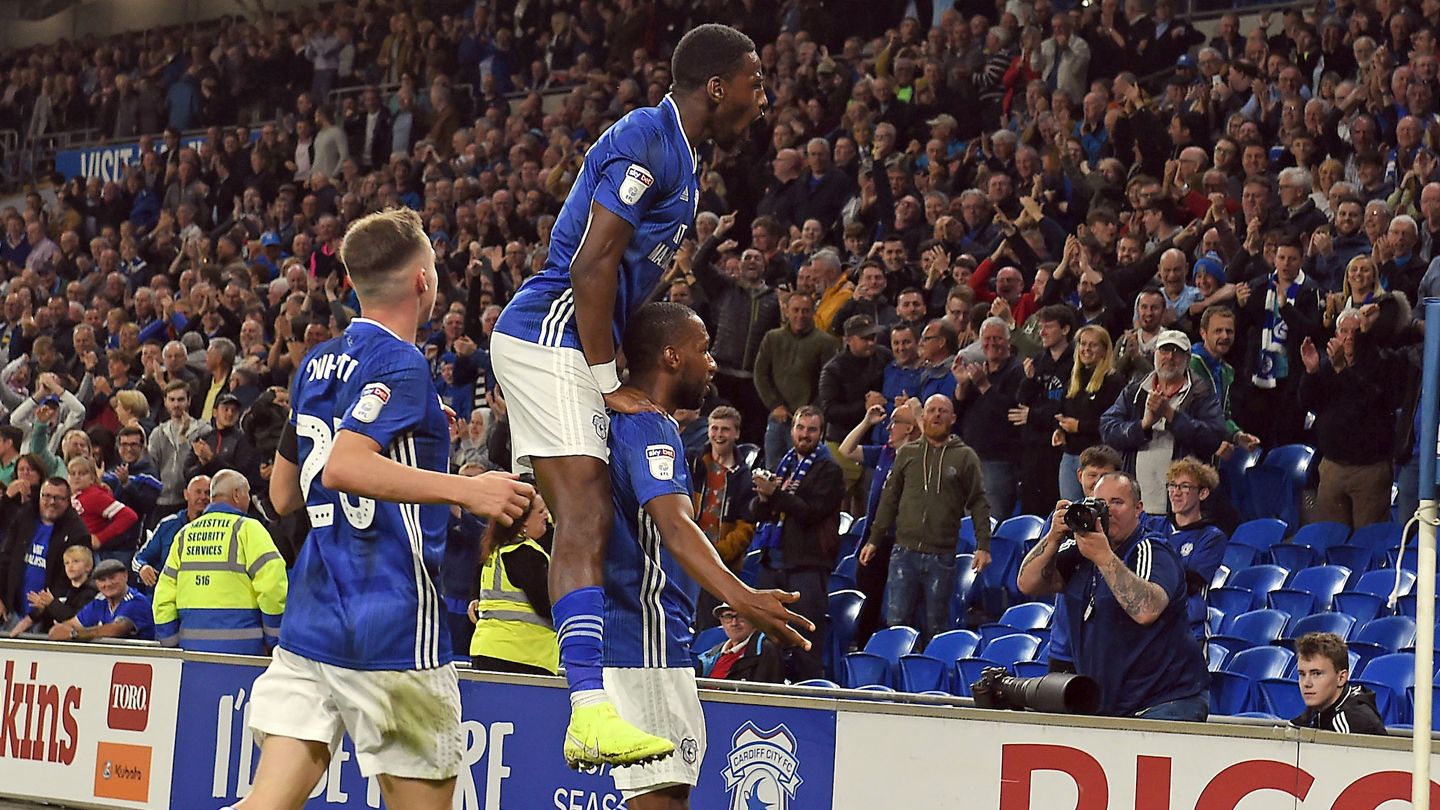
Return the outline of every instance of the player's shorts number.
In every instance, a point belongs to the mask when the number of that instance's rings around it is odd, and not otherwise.
[[[319,418],[309,414],[296,414],[296,435],[312,440],[312,449],[305,458],[300,470],[300,486],[308,502],[312,483],[324,468],[333,449],[334,437],[331,426]],[[358,529],[368,528],[374,520],[375,500],[362,497],[355,498],[353,503],[350,495],[342,492],[336,492],[347,523]],[[307,503],[307,511],[312,527],[330,526],[333,522],[333,506],[329,504],[312,505]],[[338,430],[340,421],[335,419],[334,430]]]

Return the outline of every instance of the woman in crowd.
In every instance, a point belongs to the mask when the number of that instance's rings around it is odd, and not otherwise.
[[[1124,387],[1123,376],[1112,371],[1112,342],[1108,332],[1103,327],[1093,324],[1082,327],[1077,334],[1075,359],[1051,443],[1064,448],[1058,475],[1061,498],[1073,501],[1084,497],[1077,476],[1080,455],[1084,450],[1100,443],[1099,418],[1114,402]]]
[[[557,674],[559,652],[557,635],[553,627],[548,587],[551,530],[548,509],[538,493],[524,515],[507,527],[491,521],[482,542],[480,574],[475,598],[469,604],[469,615],[476,625],[470,644],[471,666],[479,670],[546,675]]]

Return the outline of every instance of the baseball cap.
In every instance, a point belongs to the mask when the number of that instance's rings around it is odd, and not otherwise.
[[[712,615],[719,619],[722,612],[728,611],[733,609],[728,603],[722,602],[712,609]]]
[[[1155,344],[1157,350],[1163,346],[1175,346],[1186,352],[1191,351],[1191,341],[1183,332],[1176,330],[1164,330],[1157,337]]]
[[[56,395],[51,394],[46,396],[40,400],[39,405],[44,406],[48,405],[53,406],[58,406],[60,401]]]
[[[1176,68],[1184,67],[1193,68],[1197,66],[1197,60],[1193,55],[1186,53],[1178,57],[1176,64]]]
[[[442,364],[447,363],[454,364],[457,360],[457,355],[453,352],[447,352],[439,356],[439,360]]]
[[[1223,264],[1215,253],[1210,252],[1200,258],[1195,264],[1193,269],[1195,274],[1204,273],[1215,279],[1219,284],[1223,285],[1227,283],[1227,276]]]
[[[262,247],[275,246],[279,246],[281,242],[279,235],[272,231],[267,231],[260,237],[260,243]]]
[[[844,334],[845,338],[870,336],[879,332],[880,328],[871,316],[862,314],[850,316],[844,323]]]
[[[240,399],[235,395],[231,393],[223,393],[217,397],[214,403],[215,407],[232,404],[238,406],[242,405]]]
[[[925,122],[929,126],[935,126],[945,124],[953,128],[958,127],[958,123],[956,118],[949,114],[941,114]]]
[[[115,559],[106,559],[98,563],[92,570],[92,576],[97,579],[119,573],[126,573],[126,568],[123,563]]]

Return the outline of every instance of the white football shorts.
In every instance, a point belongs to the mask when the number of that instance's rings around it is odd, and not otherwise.
[[[544,346],[494,331],[490,347],[492,367],[507,406],[515,473],[532,471],[531,457],[591,456],[608,463],[608,439],[609,421],[603,397],[583,353],[572,348]]]
[[[611,776],[626,801],[636,796],[679,785],[696,786],[706,749],[705,720],[699,699],[694,670],[687,668],[622,668],[606,667],[603,671],[604,688],[607,696],[615,706],[621,718],[643,731],[671,740],[676,746],[675,752],[664,759],[642,765],[611,768]]]

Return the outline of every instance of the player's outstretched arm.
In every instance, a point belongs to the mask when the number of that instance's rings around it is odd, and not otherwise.
[[[597,202],[591,202],[589,222],[584,240],[572,261],[570,269],[571,285],[574,293],[576,326],[586,361],[595,373],[607,406],[616,412],[631,413],[658,409],[645,394],[632,387],[619,385],[615,364],[616,351],[613,327],[621,261],[635,229],[629,222]]]
[[[278,515],[285,516],[304,506],[305,500],[299,484],[299,468],[294,462],[277,453],[271,465],[271,474],[269,484],[269,495],[272,507]]]
[[[380,445],[365,435],[349,430],[336,432],[334,444],[321,476],[321,482],[326,488],[361,497],[393,502],[455,505],[481,516],[500,521],[502,525],[509,525],[523,514],[534,494],[533,487],[518,480],[512,473],[488,472],[476,477],[467,477],[419,469],[394,461],[383,454]]]
[[[811,644],[794,629],[800,627],[813,632],[814,626],[810,620],[790,611],[784,604],[798,600],[798,594],[776,590],[757,591],[739,580],[724,564],[708,539],[694,521],[691,498],[681,494],[667,494],[652,498],[645,505],[645,509],[660,531],[663,544],[685,572],[703,588],[717,598],[727,603],[782,646],[798,646],[808,650]]]

